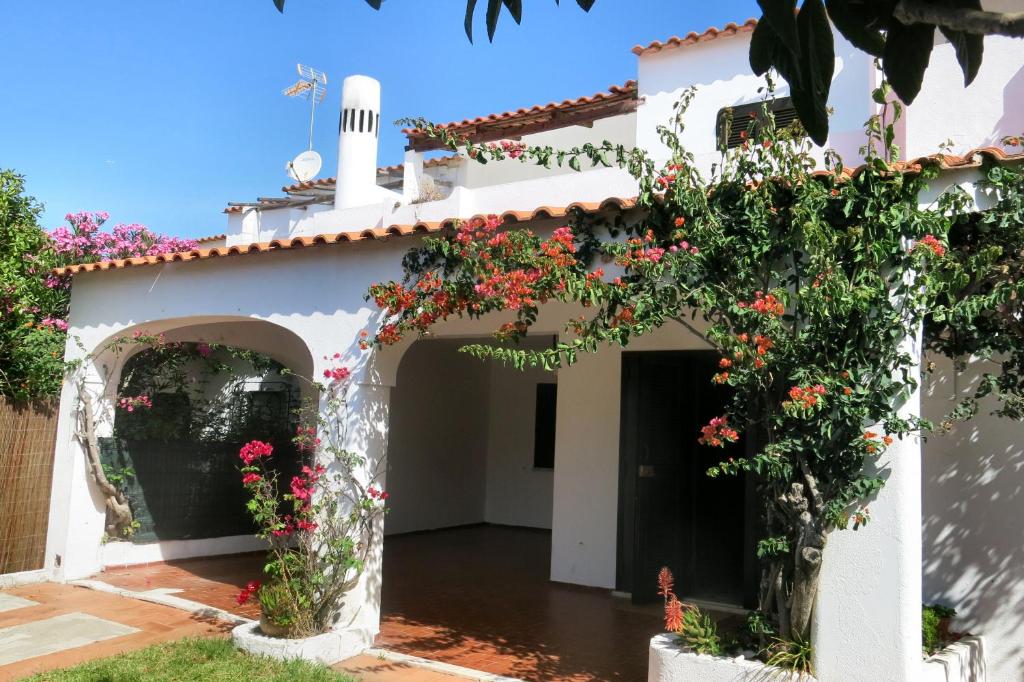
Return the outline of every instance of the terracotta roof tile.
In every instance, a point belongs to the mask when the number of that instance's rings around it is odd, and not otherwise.
[[[664,41],[655,41],[645,46],[636,45],[631,51],[638,56],[658,52],[662,50],[691,45],[701,42],[707,42],[718,38],[731,36],[741,33],[752,32],[758,23],[756,19],[751,18],[739,25],[733,22],[727,23],[723,28],[710,27],[702,33],[691,32],[682,37],[673,36]]]
[[[963,156],[939,153],[896,162],[891,164],[891,168],[896,171],[908,174],[920,173],[925,166],[935,166],[942,170],[952,170],[976,168],[981,167],[987,159],[996,162],[1010,162],[1024,160],[1024,151],[1011,153],[1002,148],[993,146],[986,146],[972,149]],[[842,172],[842,177],[854,177],[863,171],[866,166],[862,165],[855,168],[845,167]],[[825,176],[832,175],[832,171],[824,170],[814,171],[815,176]]]
[[[395,224],[379,228],[276,240],[262,243],[204,249],[161,255],[74,265],[56,269],[52,272],[59,275],[100,270],[119,269],[143,265],[209,259],[221,257],[286,250],[338,243],[380,239],[396,236],[434,233],[457,223],[457,218],[448,218],[438,222],[418,222],[414,224]],[[918,173],[927,165],[934,165],[945,170],[967,169],[981,167],[986,159],[997,163],[1024,161],[1024,152],[1009,153],[999,147],[987,146],[974,149],[963,155],[938,154],[920,157],[894,164],[894,170],[906,173]],[[636,206],[636,198],[609,197],[599,202],[575,202],[566,206],[540,206],[530,211],[509,210],[499,215],[505,223],[525,222],[537,219],[561,218],[576,210],[592,213],[610,209],[627,210]],[[842,177],[854,177],[865,167],[861,166],[855,169],[845,168]],[[830,171],[817,171],[815,175],[829,175]],[[483,214],[466,219],[485,218]]]
[[[217,241],[226,239],[227,235],[225,234],[218,234],[199,238],[195,240],[198,244],[207,243],[213,241]]]
[[[622,108],[635,108],[637,100],[637,82],[631,79],[620,85],[612,85],[608,89],[588,96],[524,108],[441,124],[437,126],[478,141],[488,141],[537,131],[532,129],[531,125],[547,124],[551,127],[576,124],[622,113]],[[407,128],[402,130],[410,139],[414,147],[419,143],[427,148],[439,148],[438,143],[429,139],[422,128]],[[561,122],[554,122],[560,116]]]
[[[314,188],[319,188],[333,190],[335,187],[337,178],[335,177],[321,178],[306,181],[282,187],[282,191],[288,193],[292,193]],[[462,159],[459,155],[454,154],[446,156],[424,160],[424,167],[434,167],[444,165],[449,165]],[[377,175],[400,171],[404,168],[404,164],[397,164],[377,168]],[[233,208],[241,209],[241,207],[228,207]],[[237,212],[228,210],[227,212]]]
[[[142,265],[200,260],[239,255],[261,253],[339,243],[383,239],[413,235],[434,233],[459,222],[455,217],[436,222],[421,221],[414,224],[394,224],[386,227],[276,240],[252,244],[209,248],[169,254],[73,265],[55,269],[54,273],[60,275],[111,269],[120,269]],[[503,222],[509,223],[524,222],[537,219],[562,218],[576,210],[591,213],[610,209],[627,210],[637,205],[634,198],[610,197],[600,202],[575,202],[566,206],[540,206],[531,211],[507,211],[499,215]],[[473,220],[487,216],[480,214],[467,219]]]

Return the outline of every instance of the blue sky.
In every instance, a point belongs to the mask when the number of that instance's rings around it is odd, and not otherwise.
[[[318,114],[314,146],[324,157],[324,176],[335,175],[340,81],[351,73],[364,73],[382,81],[382,122],[408,115],[446,121],[590,94],[636,76],[632,45],[759,15],[755,0],[598,0],[588,15],[571,0],[526,0],[522,27],[503,14],[493,45],[488,43],[479,10],[475,45],[468,44],[462,29],[463,0],[387,0],[378,13],[359,0],[289,0],[282,16],[269,0],[148,0],[144,2],[57,1],[4,3],[4,37],[0,44],[0,166],[26,174],[29,192],[45,204],[44,227],[56,227],[68,211],[107,210],[113,222],[139,222],[166,234],[194,237],[224,232],[226,202],[280,195],[286,161],[307,147],[307,109],[304,103],[281,96],[280,90],[294,81],[296,61],[315,66],[329,75],[328,95]],[[382,127],[380,164],[400,163],[405,138],[391,125]]]

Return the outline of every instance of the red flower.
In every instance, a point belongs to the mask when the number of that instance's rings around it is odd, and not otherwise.
[[[240,457],[246,465],[250,465],[256,460],[262,457],[269,457],[273,451],[273,446],[269,444],[257,440],[253,440],[242,447],[240,451]]]
[[[262,476],[256,473],[248,473],[243,476],[242,481],[243,485],[248,485],[262,481]]]

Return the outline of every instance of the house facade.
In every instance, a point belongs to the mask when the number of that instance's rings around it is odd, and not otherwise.
[[[510,160],[484,165],[443,149],[420,131],[410,130],[403,165],[377,167],[381,83],[360,75],[346,79],[341,103],[338,176],[287,185],[279,197],[229,204],[224,234],[188,253],[75,266],[67,359],[86,359],[84,391],[106,392],[108,430],[122,359],[99,352],[111,338],[140,330],[173,340],[217,342],[261,351],[302,376],[320,376],[338,352],[355,375],[346,410],[348,447],[385,472],[377,481],[391,493],[390,511],[364,579],[345,606],[354,623],[371,637],[378,628],[380,595],[388,583],[379,566],[389,535],[479,523],[545,528],[551,532],[550,580],[651,597],[657,566],[675,563],[684,596],[721,608],[748,609],[756,592],[756,563],[752,555],[757,509],[734,503],[751,495],[744,480],[709,483],[701,477],[695,427],[720,399],[706,387],[707,345],[682,326],[667,326],[624,348],[610,347],[555,373],[513,370],[472,361],[456,349],[491,332],[500,320],[452,320],[427,337],[379,350],[360,350],[360,332],[376,329],[381,313],[363,297],[371,283],[402,278],[401,257],[424,236],[474,216],[499,215],[509,227],[549,232],[577,213],[636,221],[636,181],[620,168],[547,169]],[[1019,425],[983,416],[945,435],[899,442],[892,450],[891,474],[865,530],[833,534],[826,555],[816,621],[816,667],[822,680],[920,679],[920,603],[941,601],[959,609],[958,628],[984,636],[988,680],[1017,680],[1024,674],[1024,648],[1017,633],[1024,622],[1024,530],[1019,522],[1024,475]],[[451,123],[452,130],[478,142],[513,140],[562,148],[605,140],[646,149],[661,161],[669,156],[657,134],[686,88],[698,88],[681,139],[706,173],[719,158],[723,112],[760,106],[763,80],[751,74],[746,58],[754,21],[635,47],[638,78],[589,96]],[[921,94],[900,122],[898,143],[908,159],[934,154],[948,141],[945,171],[933,191],[957,182],[973,193],[982,159],[1017,163],[999,148],[1001,138],[1024,131],[1024,52],[1010,39],[990,38],[978,80],[964,91],[951,44],[937,43]],[[62,396],[46,566],[55,579],[84,578],[112,565],[259,549],[252,537],[179,538],[152,543],[103,542],[103,498],[91,484],[74,424],[78,387],[67,383]],[[870,58],[838,38],[829,145],[855,166],[879,75]],[[908,409],[939,419],[970,386],[974,364],[961,371],[938,359]],[[572,310],[553,304],[543,310],[528,342],[540,348],[560,336]],[[709,514],[686,512],[681,501],[697,497]],[[669,435],[656,440],[644,435],[660,429]]]

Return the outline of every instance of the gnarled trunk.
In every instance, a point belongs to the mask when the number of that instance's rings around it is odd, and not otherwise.
[[[81,416],[81,430],[78,434],[84,445],[91,474],[105,498],[106,514],[105,529],[108,537],[117,538],[126,535],[132,529],[133,517],[130,507],[123,493],[109,481],[104,472],[100,458],[100,452],[95,430],[95,422],[92,404],[85,392],[80,390]]]
[[[760,609],[766,613],[776,612],[780,637],[787,640],[809,641],[813,614],[819,584],[822,558],[827,538],[827,531],[822,520],[822,506],[814,477],[804,474],[805,483],[791,483],[789,489],[771,500],[768,512],[769,527],[773,534],[784,534],[791,541],[790,552],[776,558],[766,566],[762,583]]]

